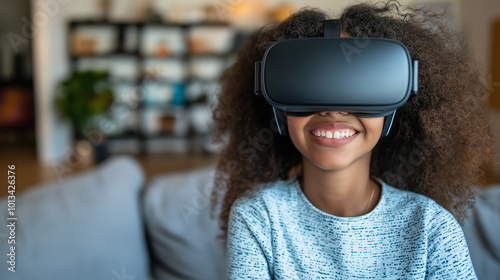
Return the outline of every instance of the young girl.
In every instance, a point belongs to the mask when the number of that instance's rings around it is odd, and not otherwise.
[[[218,135],[230,137],[221,155],[212,196],[214,206],[223,193],[221,220],[222,239],[226,240],[228,279],[353,279],[363,278],[418,279],[476,279],[463,233],[455,217],[461,221],[474,196],[473,188],[482,175],[481,166],[490,159],[491,136],[488,131],[485,102],[486,90],[462,40],[439,23],[439,17],[424,11],[400,7],[397,2],[391,1],[381,7],[364,4],[348,7],[340,18],[342,36],[391,38],[402,42],[408,49],[412,58],[419,61],[419,86],[417,94],[398,110],[389,136],[381,137],[384,117],[367,118],[340,111],[322,111],[303,117],[288,116],[286,129],[289,136],[279,136],[272,109],[265,99],[254,94],[254,63],[261,60],[266,49],[277,41],[294,38],[323,37],[325,13],[312,9],[299,11],[283,22],[266,26],[251,36],[238,55],[238,61],[222,76],[223,88],[214,116]],[[344,139],[333,145],[325,144],[323,133],[344,133]]]

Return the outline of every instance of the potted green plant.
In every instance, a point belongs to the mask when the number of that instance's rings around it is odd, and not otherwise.
[[[104,114],[108,112],[114,99],[114,95],[110,84],[109,73],[106,71],[96,71],[91,70],[87,71],[74,71],[69,78],[65,79],[59,84],[58,91],[56,95],[56,106],[60,114],[71,122],[73,126],[73,135],[75,140],[83,140],[85,137],[85,131],[93,131],[100,128],[91,121],[93,117]],[[94,143],[97,153],[104,143]],[[96,160],[99,161],[98,156],[96,153]]]

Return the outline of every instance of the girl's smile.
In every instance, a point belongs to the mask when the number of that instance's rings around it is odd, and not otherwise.
[[[341,170],[363,159],[364,165],[369,165],[371,151],[377,143],[381,135],[384,117],[368,118],[364,118],[356,116],[346,112],[328,111],[323,111],[310,116],[300,117],[296,117],[288,116],[288,128],[290,137],[296,148],[300,151],[303,156],[304,160],[311,162],[317,167],[324,170]]]
[[[359,131],[357,130],[351,125],[347,123],[338,122],[336,123],[331,122],[327,122],[318,125],[314,127],[309,131],[313,141],[319,145],[329,147],[338,147],[349,143],[358,136]]]

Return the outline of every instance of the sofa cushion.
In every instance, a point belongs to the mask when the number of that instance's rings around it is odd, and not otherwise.
[[[500,185],[489,187],[485,189],[478,189],[475,206],[469,213],[468,219],[464,223],[463,229],[469,249],[472,262],[474,266],[478,279],[493,280],[498,280],[500,273]]]
[[[170,280],[179,279],[187,280],[192,279],[216,280],[225,279],[225,249],[220,241],[216,237],[219,232],[217,215],[212,219],[210,213],[210,194],[213,186],[214,168],[205,168],[182,173],[168,174],[154,178],[145,191],[144,204],[145,223],[151,247],[152,265],[152,273],[155,279],[160,280],[166,279]]]
[[[139,195],[144,178],[142,170],[135,161],[129,157],[118,157],[109,160],[91,171],[68,177],[61,182],[48,183],[33,187],[16,196],[16,213],[17,219],[15,229],[15,273],[8,271],[7,250],[11,245],[6,242],[7,238],[0,238],[0,261],[2,265],[0,272],[0,279],[35,279],[39,280],[70,279],[74,280],[103,279],[150,279],[148,254],[140,212]],[[0,202],[0,218],[3,222],[7,221],[7,198],[3,198]],[[0,228],[0,237],[10,235],[5,225]],[[30,176],[23,172],[22,166],[17,167],[17,176]]]

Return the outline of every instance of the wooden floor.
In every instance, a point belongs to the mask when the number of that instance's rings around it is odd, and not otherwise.
[[[15,165],[16,195],[37,184],[57,180],[61,176],[64,178],[73,174],[94,168],[93,157],[76,159],[70,168],[64,168],[70,165],[63,162],[56,162],[46,165],[42,165],[37,162],[36,151],[34,147],[26,145],[22,146],[18,145],[2,145],[0,148],[0,174],[5,174],[4,180],[7,180],[7,165]],[[172,172],[188,170],[194,168],[215,165],[218,159],[218,155],[197,153],[195,154],[157,154],[145,156],[137,156],[133,155],[141,164],[148,180],[156,175]],[[0,198],[7,195],[7,187],[0,191]]]
[[[5,178],[0,180],[7,180],[7,165],[15,165],[16,179],[16,195],[27,189],[37,184],[52,181],[58,179],[58,173],[62,173],[60,167],[55,163],[44,165],[38,163],[36,157],[36,151],[33,146],[25,145],[2,145],[0,148],[0,174],[4,174]],[[188,170],[195,168],[213,165],[217,162],[218,156],[213,154],[206,154],[194,153],[192,154],[156,154],[145,156],[134,156],[141,164],[148,180],[156,175],[172,172]],[[78,162],[68,170],[63,171],[69,171],[62,176],[70,176],[75,173],[90,169],[94,167],[93,158],[90,157],[86,159],[78,159]],[[494,184],[500,184],[500,179],[488,174],[481,185],[486,186]],[[0,197],[6,196],[8,191],[5,183],[2,191],[0,189]]]

